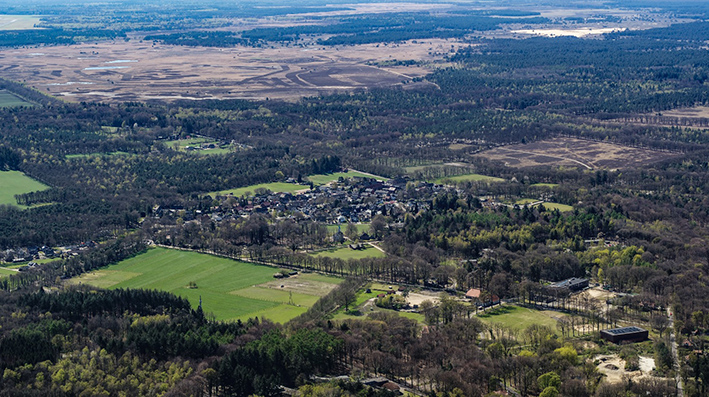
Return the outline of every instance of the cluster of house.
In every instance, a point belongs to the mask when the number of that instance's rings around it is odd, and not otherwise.
[[[433,195],[447,188],[433,183],[419,182],[413,187],[417,197],[424,197],[425,199],[411,198],[406,193],[407,179],[401,178],[385,181],[380,181],[370,178],[353,177],[347,180],[320,186],[293,193],[280,193],[268,192],[251,196],[247,198],[235,197],[231,205],[214,206],[208,211],[154,208],[153,215],[157,218],[165,216],[179,216],[186,221],[208,217],[217,222],[227,219],[247,216],[260,213],[270,213],[279,216],[291,216],[297,213],[303,218],[327,224],[362,223],[368,222],[379,213],[392,217],[395,222],[402,222],[404,213],[430,209]],[[217,197],[226,200],[233,196],[227,195]]]
[[[36,246],[24,247],[16,249],[10,249],[0,252],[0,262],[11,263],[17,263],[28,262],[33,263],[32,261],[43,259],[49,259],[57,257],[65,258],[71,256],[78,255],[79,252],[95,247],[96,243],[92,241],[88,241],[75,245],[55,248],[47,246],[38,247]]]

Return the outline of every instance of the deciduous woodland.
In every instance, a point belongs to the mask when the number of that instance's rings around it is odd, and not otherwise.
[[[0,395],[337,396],[653,396],[709,396],[709,248],[709,55],[707,48],[709,8],[702,2],[608,2],[571,5],[554,1],[542,6],[513,1],[492,9],[489,4],[350,4],[309,2],[301,6],[237,5],[220,1],[87,4],[0,1],[2,48],[0,85]],[[208,51],[285,49],[305,53],[287,69],[265,68],[254,58],[250,79],[268,82],[276,93],[288,87],[277,72],[320,94],[268,100],[218,98],[219,83],[161,85],[159,99],[72,101],[72,94],[96,83],[119,85],[135,77],[130,56],[81,70],[87,81],[63,81],[66,70],[51,71],[52,83],[16,62],[64,50],[67,57],[100,59],[91,43],[124,49],[127,42],[159,52],[167,46]],[[296,66],[333,52],[392,51],[401,45],[421,49],[421,59],[366,59],[354,66],[394,72],[401,81],[384,83],[347,74],[340,58],[325,71]],[[627,327],[648,331],[648,336],[618,343],[603,337],[601,331]],[[149,272],[151,265],[178,268],[160,253],[192,251],[176,272]],[[207,277],[230,266],[243,266],[238,282]],[[163,84],[179,77],[158,70],[151,78]],[[28,18],[37,18],[36,26],[13,27]],[[406,67],[426,73],[406,75]]]

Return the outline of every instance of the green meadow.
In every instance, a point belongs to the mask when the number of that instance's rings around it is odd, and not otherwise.
[[[19,171],[0,171],[0,204],[11,205],[25,209],[27,206],[19,206],[14,196],[20,194],[49,189],[49,187],[27,176]]]
[[[0,30],[21,30],[36,29],[35,25],[41,22],[39,17],[34,15],[0,15]]]
[[[301,190],[308,190],[310,186],[281,182],[275,182],[271,183],[267,183],[252,185],[244,187],[213,192],[207,194],[213,196],[223,196],[231,194],[236,197],[240,197],[246,195],[253,195],[256,189],[263,188],[271,191],[275,193],[290,193]]]
[[[523,330],[534,324],[547,326],[556,332],[557,318],[566,316],[566,314],[553,311],[540,311],[513,305],[505,305],[490,309],[478,315],[478,318],[484,322],[490,324],[498,324],[510,328],[518,330]]]
[[[340,172],[328,174],[318,174],[309,176],[306,178],[312,182],[316,185],[323,185],[331,182],[336,181],[341,177],[344,179],[352,178],[353,177],[372,178],[373,176],[354,171],[350,171],[346,172]],[[376,180],[383,181],[387,180],[389,179],[379,176],[374,177]]]
[[[379,258],[385,257],[385,254],[379,250],[369,245],[365,245],[365,249],[353,250],[347,246],[333,250],[321,251],[313,254],[313,256],[320,257],[325,257],[336,258],[345,260],[350,259]]]
[[[441,184],[444,183],[449,183],[472,182],[504,182],[504,179],[496,177],[489,176],[478,174],[467,174],[463,175],[460,175],[441,178],[435,180],[435,183]]]
[[[8,107],[27,106],[32,106],[32,103],[26,101],[12,93],[6,90],[0,90],[0,108]]]
[[[279,269],[193,252],[158,248],[153,248],[145,253],[100,270],[73,279],[71,283],[83,283],[102,288],[138,288],[168,291],[188,299],[194,308],[198,305],[201,297],[203,310],[214,314],[217,319],[224,320],[248,319],[255,316],[264,317],[277,322],[285,322],[304,312],[322,296],[331,290],[340,280],[335,278],[312,277],[308,274],[302,274],[287,279],[275,280],[272,275]],[[191,283],[197,286],[191,288]]]

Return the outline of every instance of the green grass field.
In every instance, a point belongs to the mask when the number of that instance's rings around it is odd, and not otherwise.
[[[73,154],[65,155],[65,158],[68,159],[89,158],[89,157],[112,156],[128,156],[133,155],[130,153],[121,151],[118,151],[114,152],[100,153],[78,154]]]
[[[442,167],[446,164],[442,163],[432,163],[432,164],[413,166],[403,167],[405,171],[407,174],[411,174],[416,172],[421,171],[426,168],[435,168]]]
[[[0,278],[3,278],[13,274],[17,274],[17,271],[14,271],[6,268],[0,267]]]
[[[0,204],[4,204],[11,205],[25,209],[28,206],[22,206],[18,205],[14,195],[49,189],[49,187],[27,176],[19,171],[0,171]]]
[[[345,260],[350,259],[377,258],[381,258],[385,257],[385,254],[373,247],[366,245],[365,249],[358,250],[354,250],[348,247],[339,248],[334,250],[330,250],[318,252],[312,255],[319,257],[326,257],[337,258]]]
[[[573,207],[572,206],[558,203],[548,202],[544,202],[543,204],[546,209],[548,210],[552,210],[557,209],[561,212],[566,212],[573,211]]]
[[[276,269],[199,253],[159,248],[154,248],[145,253],[92,273],[85,274],[78,278],[71,280],[72,283],[84,283],[103,288],[139,288],[164,290],[185,297],[196,307],[201,297],[204,311],[213,313],[218,320],[228,320],[245,319],[256,316],[263,316],[277,322],[285,322],[307,310],[318,299],[334,287],[334,283],[303,275],[281,280],[274,280],[273,275]],[[197,288],[192,289],[188,287],[190,282],[196,282]],[[295,305],[288,305],[291,297]]]
[[[363,233],[367,232],[368,233],[370,229],[370,224],[368,223],[363,223],[361,224],[355,224],[360,235]],[[336,233],[338,229],[338,225],[330,224],[331,225],[327,225],[327,231],[331,234],[332,234]],[[340,226],[340,230],[344,233],[345,233],[347,228],[347,224],[341,224]]]
[[[327,174],[323,174],[311,175],[306,178],[316,185],[323,185],[331,182],[336,181],[341,177],[345,179],[356,177],[372,178],[372,176],[364,174],[359,172],[353,171],[346,172],[342,172]],[[382,181],[388,180],[388,179],[377,175],[374,179]]]
[[[183,139],[165,142],[168,147],[181,151],[189,151],[193,153],[204,154],[225,154],[233,151],[229,145],[225,146],[220,146],[219,141],[205,137],[195,137],[197,138]],[[215,148],[208,148],[202,149],[201,146],[203,143],[208,144],[214,144]]]
[[[552,183],[551,183],[536,183],[529,186],[535,187],[539,187],[554,188],[560,185]]]
[[[19,30],[36,29],[35,24],[40,24],[40,18],[36,16],[28,15],[0,15],[0,30]]]
[[[561,212],[566,212],[573,211],[573,207],[568,205],[558,203],[550,202],[543,202],[544,207],[548,210],[552,210],[557,209]],[[535,199],[524,198],[516,201],[515,204],[519,205],[523,205],[528,204],[539,201]]]
[[[6,90],[0,90],[0,108],[8,107],[27,106],[33,106],[32,103],[26,101],[10,92]]]
[[[473,182],[504,182],[504,179],[496,177],[489,176],[477,174],[467,174],[465,175],[461,175],[442,178],[436,179],[435,182],[439,184],[446,183]]]
[[[236,197],[240,197],[246,195],[253,195],[255,190],[255,189],[262,188],[267,189],[275,193],[286,193],[309,189],[309,186],[282,182],[276,182],[272,183],[267,183],[252,185],[240,188],[225,190],[217,192],[211,192],[207,194],[213,196],[221,195],[222,196],[230,194],[234,195]]]
[[[490,324],[499,324],[517,330],[523,330],[533,324],[537,324],[547,326],[557,332],[556,326],[557,322],[555,318],[565,317],[567,314],[551,311],[539,311],[513,305],[505,305],[487,311],[477,316],[484,322]]]

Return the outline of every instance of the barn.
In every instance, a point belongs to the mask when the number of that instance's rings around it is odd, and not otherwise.
[[[644,329],[634,326],[626,327],[603,330],[600,333],[601,337],[604,339],[617,344],[626,343],[642,342],[648,339],[648,331]]]

